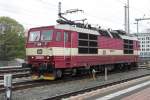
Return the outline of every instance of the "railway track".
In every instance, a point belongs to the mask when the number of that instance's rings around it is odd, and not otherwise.
[[[0,74],[4,73],[2,74],[6,73],[10,73],[19,72],[23,72],[30,71],[30,68],[24,68],[20,67],[22,68],[18,67],[20,68],[0,68]]]
[[[85,74],[81,76],[78,75],[73,77],[74,78],[65,76],[61,79],[52,81],[38,80],[32,81],[34,80],[25,81],[21,82],[17,82],[13,83],[12,88],[13,91],[26,89],[29,88],[37,87],[45,85],[49,85],[63,83],[71,81],[74,81],[84,79],[89,79],[89,75]],[[13,78],[18,78],[18,76],[21,77],[26,76],[26,77],[30,75],[28,74],[17,74],[19,75],[14,75]],[[0,85],[0,93],[4,92],[4,90],[5,90],[3,85]],[[101,75],[103,74],[98,74]],[[20,75],[22,76],[19,76]]]
[[[30,75],[30,68],[14,67],[15,68],[11,67],[13,68],[10,67],[10,68],[5,67],[7,68],[2,67],[4,68],[0,68],[0,83],[1,81],[0,86],[0,92],[3,92],[4,90],[3,82],[4,78],[4,75],[7,74],[12,74],[12,78],[16,80],[18,80],[25,77],[29,77]],[[15,82],[14,84],[16,84]]]
[[[72,78],[70,77],[65,77],[61,80],[49,81],[41,81],[43,80],[35,81],[30,80],[26,81],[12,83],[14,84],[11,86],[13,86],[12,89],[15,93],[16,90],[22,90],[35,87],[45,86],[50,85],[48,86],[55,84],[62,84],[66,82],[75,81],[85,79],[89,79],[89,75],[85,75],[81,77],[80,75],[80,77],[78,76]],[[112,85],[127,81],[142,77],[150,75],[150,74],[144,74],[146,75],[141,75],[136,77],[132,77],[127,79],[122,80],[110,83],[107,83],[103,85],[97,86],[92,87],[81,90],[76,91],[72,92],[59,95],[50,97],[51,98],[43,99],[46,100],[57,100],[63,98],[65,98],[75,95],[86,92],[100,88],[101,88]],[[4,89],[3,85],[0,85],[0,93],[4,92],[5,89]],[[111,73],[109,74],[113,74],[115,73]],[[102,75],[101,73],[100,75]]]
[[[82,79],[80,78],[84,79],[89,77],[85,76],[87,75],[80,77],[77,76],[73,78],[69,77],[62,78],[64,79],[62,80],[57,80],[51,81],[37,80],[34,81],[32,80],[20,82],[17,82],[13,83],[12,87],[13,85],[12,89],[13,91],[26,89],[29,88],[37,87],[47,85],[57,84],[71,81],[80,80]],[[3,85],[0,85],[0,93],[4,92],[4,90],[5,90]]]
[[[26,72],[22,73],[16,73],[12,74],[12,78],[16,78],[29,77],[30,76],[30,72]],[[3,80],[4,78],[4,74],[2,75],[0,75],[0,80]]]
[[[37,87],[45,84],[46,85],[49,83],[47,82],[43,82],[45,83],[38,81],[40,82],[30,80],[28,81],[17,82],[13,83],[12,88],[13,91],[20,90],[24,89],[29,88]],[[4,86],[2,85],[0,85],[0,93],[4,92],[5,90]]]
[[[11,67],[13,68],[10,67],[10,68],[5,67],[7,68],[2,67],[4,68],[0,68],[0,80],[3,80],[5,74],[12,74],[13,78],[17,78],[28,77],[30,76],[30,68],[14,67],[15,68]]]
[[[46,99],[42,99],[45,100],[59,100],[73,96],[80,94],[81,94],[95,90],[110,86],[118,84],[132,80],[140,78],[145,77],[150,75],[150,73],[148,74],[142,75],[134,77],[131,77],[126,79],[118,80],[120,81],[111,82],[105,83],[107,84],[99,85],[95,86],[84,89],[77,90],[72,92],[62,94],[55,96],[50,97]]]
[[[70,77],[66,76],[65,76],[61,79],[56,80],[52,81],[38,80],[34,80],[36,81],[32,80],[20,82],[17,82],[13,83],[13,88],[11,88],[15,91],[16,90],[20,90],[30,88],[41,86],[45,85],[49,85],[63,83],[71,81],[74,81],[84,79],[89,79],[89,75],[85,74],[81,75],[83,76],[77,75],[78,76],[73,76],[73,78],[69,76]],[[17,78],[26,77],[30,76],[30,74],[24,73],[20,74],[17,74],[13,75],[13,78]],[[0,93],[4,91],[4,89],[3,85],[0,85]],[[99,73],[98,75],[103,75],[103,73]],[[0,79],[3,79],[3,76],[0,76]],[[112,72],[111,74],[113,74]]]

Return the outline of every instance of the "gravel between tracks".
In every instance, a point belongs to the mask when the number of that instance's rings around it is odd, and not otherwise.
[[[56,84],[48,85],[37,87],[27,89],[23,90],[14,91],[13,93],[12,100],[39,100],[46,99],[46,98],[58,95],[63,94],[70,92],[79,90],[94,86],[101,85],[108,83],[125,79],[128,79],[130,77],[136,77],[137,75],[142,76],[140,75],[150,74],[150,70],[143,69],[139,69],[139,70],[125,72],[114,74],[112,74],[108,76],[108,81],[104,81],[104,76],[101,76],[97,77],[97,80],[93,80],[92,78],[79,80],[75,81],[64,82]],[[0,94],[0,100],[3,100],[4,98],[4,93]]]

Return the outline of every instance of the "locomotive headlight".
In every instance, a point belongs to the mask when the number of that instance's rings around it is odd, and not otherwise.
[[[40,41],[38,44],[37,42],[37,46],[41,46],[42,45]]]
[[[33,59],[34,59],[34,56],[30,57]]]
[[[51,57],[47,56],[47,60],[48,59]]]

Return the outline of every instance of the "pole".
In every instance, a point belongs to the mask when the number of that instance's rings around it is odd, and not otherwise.
[[[128,32],[127,27],[127,6],[126,5],[124,6],[125,12],[125,18],[124,16],[125,20],[124,22],[125,28],[125,32],[127,33]]]
[[[128,34],[130,34],[130,22],[129,9],[129,0],[127,0],[128,13]]]
[[[105,65],[105,82],[108,78],[107,71],[107,67]]]
[[[137,33],[139,33],[139,21],[137,19]]]
[[[58,16],[60,20],[61,12],[61,2],[59,2],[58,7]]]

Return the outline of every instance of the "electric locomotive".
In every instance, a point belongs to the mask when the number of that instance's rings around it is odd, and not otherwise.
[[[136,66],[136,65],[138,61],[138,51],[139,47],[137,39],[127,34],[122,31],[118,30],[113,31],[98,29],[92,29],[91,27],[85,28],[67,24],[59,24],[55,26],[38,27],[36,28],[31,28],[28,33],[28,36],[26,46],[26,53],[28,64],[31,67],[33,79],[39,79],[52,80],[57,78],[61,78],[64,72],[70,70],[68,71],[72,74],[78,73],[76,72],[81,69],[84,71],[83,69],[95,69],[98,71],[102,70],[104,67],[102,66],[108,66],[108,69],[121,68],[129,66],[130,67]]]
[[[106,30],[102,29],[99,27],[93,27],[89,24],[79,23],[69,20],[62,16],[63,13],[59,12],[59,20],[56,21],[60,24],[56,24],[58,25],[40,27],[32,28],[28,31],[28,36],[26,44],[26,48],[27,66],[31,67],[32,73],[32,78],[34,79],[38,79],[53,80],[57,78],[61,78],[63,74],[68,73],[72,75],[76,75],[79,71],[81,73],[83,72],[90,71],[93,69],[97,71],[103,71],[105,66],[106,67],[107,67],[109,71],[115,69],[129,69],[133,67],[137,67],[138,59],[139,42],[138,42],[137,38],[130,35],[120,30]],[[70,11],[71,13],[76,11]]]

